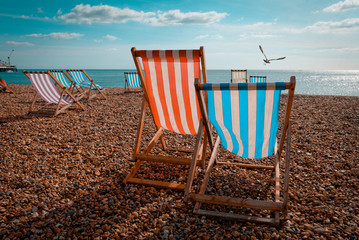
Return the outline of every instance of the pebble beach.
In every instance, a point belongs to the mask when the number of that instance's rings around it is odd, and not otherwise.
[[[123,180],[133,166],[132,155],[143,96],[143,92],[125,93],[123,88],[106,88],[107,101],[98,97],[90,101],[83,101],[86,111],[76,108],[67,110],[57,117],[26,115],[35,92],[31,85],[12,85],[8,85],[16,93],[0,93],[0,239],[359,239],[359,97],[306,95],[295,94],[291,116],[292,128],[290,182],[288,210],[279,227],[196,215],[192,212],[194,204],[183,200],[183,192],[130,184],[123,184]],[[187,169],[161,165],[150,167],[140,173],[164,178],[178,175],[179,181],[185,181]],[[148,110],[144,137],[148,142],[154,134],[154,125]],[[241,188],[235,181],[223,184],[230,189]],[[236,171],[231,168],[218,171],[219,176],[231,172]],[[168,134],[169,142],[174,144],[181,140]],[[251,178],[248,172],[238,172],[238,176]],[[221,178],[214,178],[214,185],[220,185]],[[190,137],[181,137],[189,141],[195,141]]]

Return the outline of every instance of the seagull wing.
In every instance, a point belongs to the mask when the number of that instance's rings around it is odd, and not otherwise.
[[[269,61],[276,60],[282,60],[286,58],[287,57],[280,57],[282,58],[269,59]]]
[[[264,56],[267,61],[268,59],[263,50],[260,44],[259,47],[259,48]]]

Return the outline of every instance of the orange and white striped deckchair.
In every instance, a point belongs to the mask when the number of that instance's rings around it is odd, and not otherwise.
[[[207,78],[204,57],[204,50],[202,46],[200,49],[192,50],[141,50],[131,49],[135,64],[141,81],[141,85],[144,92],[144,96],[141,115],[134,149],[133,160],[137,162],[131,171],[124,180],[125,183],[135,183],[152,186],[184,190],[186,185],[183,183],[178,183],[138,178],[134,177],[143,162],[158,162],[166,164],[173,164],[190,165],[191,161],[191,157],[187,158],[181,158],[170,156],[151,155],[150,152],[159,139],[164,151],[174,150],[193,154],[197,154],[196,158],[200,159],[199,163],[203,165],[205,154],[205,144],[200,147],[201,151],[195,151],[192,149],[176,149],[167,147],[163,135],[164,130],[181,134],[186,134],[195,135],[200,132],[203,133],[203,125],[200,124],[201,114],[195,91],[194,84],[195,78],[201,79],[201,69],[202,73],[203,82],[207,83]],[[141,153],[141,141],[147,104],[149,106],[157,131],[147,147]]]

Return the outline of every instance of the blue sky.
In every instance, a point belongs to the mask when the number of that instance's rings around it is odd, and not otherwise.
[[[20,68],[65,68],[110,69],[134,69],[130,48],[134,46],[138,49],[191,49],[205,47],[207,69],[242,69],[347,70],[359,70],[359,0],[298,0],[294,1],[286,0],[220,0],[174,1],[170,0],[152,1],[117,1],[113,0],[91,1],[63,0],[59,1],[37,0],[13,0],[11,1],[2,1],[0,11],[0,59],[4,61],[14,48],[11,61]],[[287,57],[285,60],[277,61],[264,65],[258,45],[262,46],[268,58]]]

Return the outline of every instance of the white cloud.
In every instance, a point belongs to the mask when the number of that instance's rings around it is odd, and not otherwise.
[[[314,24],[303,29],[303,31],[311,31],[315,33],[351,33],[354,31],[359,31],[359,18],[352,18],[348,19],[345,19],[341,21],[337,22],[329,21],[324,21],[318,22]]]
[[[34,46],[34,44],[27,42],[21,42],[11,41],[7,41],[6,44],[18,46]]]
[[[57,14],[59,15],[63,13],[61,7],[59,10],[58,8]]]
[[[329,6],[323,9],[324,12],[344,12],[349,10],[358,9],[359,7],[359,0],[344,0]]]
[[[155,15],[155,13],[151,12],[146,13],[142,11],[137,11],[126,8],[123,9],[106,5],[90,6],[89,4],[83,5],[84,4],[79,4],[72,9],[70,13],[60,16],[59,19],[63,20],[68,23],[85,23],[89,24],[96,23],[124,23],[131,20],[134,21],[140,21],[148,17]]]
[[[279,37],[277,35],[266,33],[244,33],[240,35],[240,40],[251,39],[249,38],[264,39]]]
[[[79,24],[84,23],[88,24],[97,23],[124,23],[129,21],[133,21],[145,23],[156,26],[177,25],[202,24],[210,24],[218,22],[227,16],[227,13],[219,13],[212,11],[203,13],[199,12],[193,12],[183,13],[179,10],[171,10],[166,12],[158,11],[157,13],[151,12],[138,11],[127,8],[123,9],[107,5],[97,5],[95,6],[79,4],[74,7],[71,12],[58,17],[59,19],[69,23],[77,23]]]
[[[322,49],[316,50],[319,52],[359,52],[359,48],[358,47],[356,48],[336,48]]]
[[[158,11],[156,17],[152,17],[145,20],[145,22],[155,26],[176,25],[192,25],[212,24],[218,22],[229,14],[225,13],[218,13],[214,11],[202,13],[200,12],[193,12],[183,13],[178,10],[171,10],[167,12]]]
[[[107,34],[105,37],[106,39],[111,40],[115,40],[119,39],[115,36]]]
[[[208,34],[204,34],[206,35],[200,35],[195,38],[196,40],[209,39],[213,39],[217,40],[219,39],[223,39],[223,36],[219,34],[212,35]]]
[[[34,37],[38,38],[43,37],[48,37],[60,40],[62,40],[67,39],[65,40],[71,39],[78,38],[83,36],[83,34],[77,33],[59,32],[53,32],[55,33],[45,34],[41,34],[43,33],[37,34],[32,34],[26,35],[24,36],[30,37]]]

